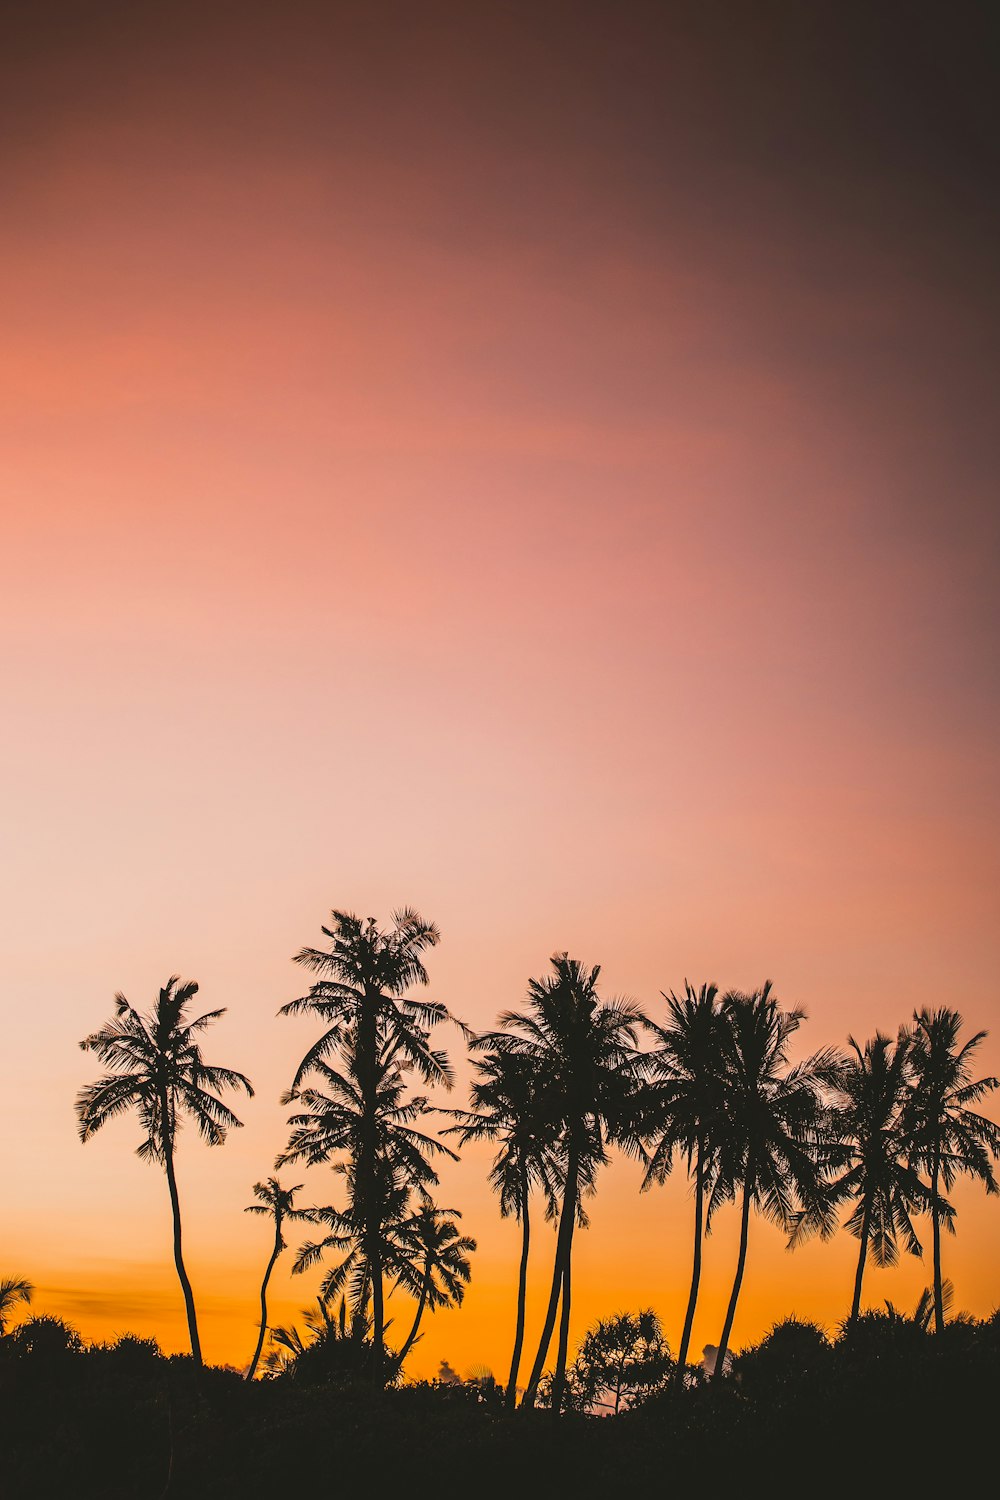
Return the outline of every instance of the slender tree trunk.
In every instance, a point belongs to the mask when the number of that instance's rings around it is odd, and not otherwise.
[[[571,1303],[571,1271],[572,1227],[567,1242],[564,1257],[562,1284],[562,1302],[559,1339],[556,1366],[554,1374],[552,1398],[552,1410],[557,1415],[561,1413],[566,1381]]]
[[[415,1318],[409,1333],[397,1357],[397,1365],[400,1369],[416,1337],[425,1307],[430,1283],[429,1269],[425,1274]]]
[[[193,1293],[183,1260],[181,1219],[177,1186],[173,1160],[173,1140],[168,1137],[165,1142],[164,1160],[173,1217],[173,1245],[175,1266],[184,1298],[193,1358],[196,1372],[200,1374],[203,1364]],[[170,1119],[169,1106],[164,1099],[161,1104],[166,1122]]]
[[[267,1307],[266,1294],[271,1273],[282,1248],[280,1225],[276,1225],[274,1248],[266,1268],[260,1291],[261,1319],[258,1341],[250,1364],[244,1378],[249,1384],[254,1378],[263,1347],[267,1329]]]
[[[692,1278],[679,1351],[674,1383],[676,1389],[683,1389],[688,1354],[700,1284],[702,1256],[704,1205],[704,1164],[702,1147],[699,1142],[696,1161],[695,1198],[695,1231]]]
[[[359,1027],[359,1066],[363,1115],[361,1156],[358,1189],[362,1200],[365,1228],[365,1248],[371,1277],[373,1326],[372,1381],[378,1390],[384,1385],[383,1359],[384,1335],[384,1294],[381,1259],[381,1223],[378,1208],[380,1200],[376,1155],[377,1055],[378,1034],[377,1030],[376,997],[366,984]]]
[[[559,1302],[566,1244],[571,1241],[576,1211],[577,1180],[578,1166],[575,1149],[570,1149],[563,1203],[558,1232],[551,1291],[539,1346],[530,1377],[521,1402],[521,1409],[533,1409],[538,1384],[543,1370],[555,1324]]]
[[[513,1410],[516,1399],[516,1387],[523,1345],[525,1326],[527,1277],[530,1242],[529,1195],[526,1170],[521,1171],[521,1198],[522,1244],[519,1273],[515,1337],[510,1370],[505,1397],[505,1406],[508,1411]]]
[[[855,1278],[853,1300],[849,1320],[853,1324],[859,1317],[863,1278],[865,1268],[870,1228],[870,1206],[867,1200],[863,1211],[860,1235],[860,1246]]]
[[[938,1199],[940,1168],[938,1153],[934,1154],[931,1185],[933,1198],[932,1207],[933,1267],[934,1291],[935,1333],[940,1335],[944,1329],[943,1286],[941,1256],[941,1232]]]
[[[718,1378],[724,1373],[729,1341],[744,1273],[747,1251],[751,1195],[748,1181],[744,1187],[739,1253],[736,1274],[715,1364],[714,1377]]]

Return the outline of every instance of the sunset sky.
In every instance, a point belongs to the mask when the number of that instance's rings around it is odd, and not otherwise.
[[[171,973],[200,981],[203,1009],[230,1008],[206,1039],[205,1056],[248,1072],[258,1092],[222,1150],[183,1137],[178,1159],[188,1257],[207,1358],[244,1365],[252,1351],[269,1226],[240,1212],[286,1142],[280,1096],[316,1026],[274,1017],[308,982],[289,960],[338,906],[379,918],[410,904],[443,929],[429,991],[476,1029],[491,1025],[559,949],[601,966],[603,990],[662,1013],[660,991],[706,980],[749,989],[771,977],[781,1000],[808,1010],[800,1051],[896,1028],[918,1006],[948,1004],[989,1032],[978,1071],[1000,1073],[997,618],[1000,597],[997,19],[987,5],[487,3],[42,4],[7,5],[0,44],[0,422],[3,662],[0,1127],[0,1270],[36,1283],[35,1309],[62,1314],[93,1338],[131,1330],[186,1347],[164,1175],[135,1158],[139,1126],[127,1118],[80,1146],[72,1100],[99,1065],[76,1044],[110,1015],[116,989],[145,1009]],[[606,1170],[574,1260],[574,1340],[597,1316],[654,1305],[676,1350],[688,1287],[691,1211],[683,1177],[640,1198],[634,1162]],[[429,1320],[411,1372],[507,1366],[519,1237],[487,1191],[488,1152],[469,1152],[439,1190],[480,1243],[465,1308]],[[834,1327],[848,1310],[857,1243],[847,1235],[788,1255],[778,1233],[756,1222],[733,1341],[737,1349],[790,1311]],[[999,1303],[1000,1200],[960,1188],[958,1236],[944,1245],[957,1306],[984,1316]],[[735,1213],[712,1232],[692,1349],[717,1341],[735,1264]],[[931,1275],[929,1260],[866,1275],[866,1302],[910,1307]],[[273,1318],[285,1322],[314,1297],[320,1274],[291,1278],[288,1256],[274,1277]],[[538,1233],[528,1340],[536,1337],[555,1237]],[[317,1169],[305,1194],[327,1202],[335,1179]]]

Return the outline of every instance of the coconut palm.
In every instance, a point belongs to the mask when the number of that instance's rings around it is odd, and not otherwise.
[[[394,914],[391,928],[383,933],[372,918],[362,919],[343,911],[333,911],[330,926],[322,928],[330,949],[302,948],[295,961],[319,976],[306,995],[282,1007],[280,1015],[317,1015],[327,1027],[305,1055],[293,1079],[292,1093],[336,1051],[349,1044],[353,1057],[353,1073],[360,1097],[360,1135],[356,1142],[355,1203],[364,1242],[364,1259],[371,1272],[373,1335],[376,1352],[382,1347],[385,1326],[378,1183],[386,1175],[378,1160],[378,1094],[381,1071],[390,1057],[401,1071],[413,1069],[424,1082],[451,1087],[452,1073],[445,1053],[430,1046],[430,1030],[450,1016],[443,1005],[415,1000],[405,993],[411,987],[429,982],[421,954],[439,941],[438,929],[408,908]]]
[[[910,1096],[909,1072],[912,1037],[903,1027],[894,1042],[880,1031],[861,1048],[852,1036],[848,1040],[850,1053],[839,1075],[830,1120],[842,1157],[842,1169],[831,1188],[836,1201],[853,1200],[855,1205],[844,1226],[860,1241],[849,1322],[856,1323],[860,1310],[864,1273],[869,1253],[880,1268],[896,1264],[900,1239],[907,1253],[920,1257],[923,1251],[913,1223],[914,1214],[929,1210],[935,1202],[939,1213],[951,1218],[951,1207],[935,1197],[908,1159],[909,1141],[902,1111]]]
[[[836,1215],[824,1178],[829,1159],[823,1133],[823,1093],[837,1078],[840,1058],[834,1049],[826,1049],[791,1067],[787,1045],[805,1017],[801,1009],[781,1010],[768,980],[761,990],[748,994],[729,992],[722,1002],[721,1075],[724,1088],[724,1118],[718,1123],[712,1187],[708,1205],[708,1223],[722,1204],[741,1196],[740,1240],[736,1272],[715,1363],[716,1374],[725,1373],[728,1347],[746,1264],[751,1209],[784,1229],[794,1243],[812,1231],[829,1238],[836,1226]]]
[[[460,1306],[471,1275],[469,1256],[476,1248],[476,1240],[462,1234],[456,1222],[462,1216],[457,1210],[438,1208],[431,1204],[421,1204],[403,1225],[400,1238],[409,1253],[397,1282],[418,1301],[413,1324],[396,1357],[397,1368],[401,1368],[416,1338],[425,1310],[434,1311],[446,1306]]]
[[[565,1386],[571,1304],[572,1243],[575,1225],[587,1223],[582,1198],[593,1190],[597,1169],[606,1161],[609,1142],[636,1153],[641,1149],[633,1112],[641,1064],[635,1043],[643,1017],[634,1003],[619,1001],[601,1003],[596,992],[600,967],[589,969],[565,953],[552,956],[553,975],[529,981],[527,1012],[506,1012],[501,1018],[501,1030],[483,1039],[487,1046],[501,1053],[522,1058],[534,1069],[550,1120],[556,1130],[562,1187],[556,1250],[550,1294],[540,1342],[521,1405],[532,1407],[561,1305],[560,1327],[552,1395],[553,1410],[560,1411]]]
[[[340,1257],[324,1276],[320,1292],[325,1301],[347,1289],[353,1308],[362,1312],[370,1304],[384,1308],[384,1282],[406,1276],[411,1251],[403,1229],[412,1215],[411,1197],[429,1203],[429,1189],[438,1182],[431,1159],[442,1154],[458,1159],[440,1140],[414,1127],[429,1107],[423,1096],[406,1096],[405,1078],[390,1044],[384,1045],[377,1063],[371,1114],[359,1074],[361,1070],[353,1027],[347,1027],[340,1040],[341,1068],[317,1059],[310,1069],[319,1086],[289,1091],[283,1100],[303,1107],[289,1119],[292,1129],[288,1146],[276,1165],[302,1160],[313,1166],[335,1158],[333,1170],[345,1179],[345,1207],[324,1206],[309,1210],[312,1221],[327,1226],[325,1236],[302,1246],[292,1269],[296,1274],[308,1269],[333,1249]],[[362,1178],[365,1143],[372,1140],[371,1170]],[[377,1245],[377,1255],[372,1255],[373,1238]]]
[[[286,1247],[283,1231],[286,1221],[312,1221],[314,1217],[312,1209],[295,1209],[294,1200],[302,1185],[283,1188],[276,1177],[270,1176],[265,1181],[254,1184],[253,1192],[259,1201],[246,1207],[245,1212],[274,1218],[274,1243],[271,1255],[266,1267],[260,1291],[261,1317],[258,1341],[245,1377],[248,1382],[253,1380],[259,1362],[267,1331],[267,1286],[276,1261]]]
[[[222,1089],[242,1089],[252,1098],[253,1090],[248,1078],[233,1069],[205,1063],[197,1037],[226,1012],[223,1008],[189,1020],[186,1011],[199,986],[172,976],[160,991],[152,1012],[143,1015],[134,1009],[122,994],[116,995],[114,1017],[80,1043],[82,1049],[94,1051],[109,1072],[79,1092],[76,1102],[81,1142],[89,1140],[104,1124],[130,1109],[136,1109],[144,1134],[136,1152],[142,1160],[158,1162],[165,1169],[172,1212],[174,1260],[185,1303],[193,1359],[198,1372],[203,1366],[194,1297],[183,1259],[181,1217],[174,1161],[177,1135],[185,1115],[193,1119],[200,1135],[210,1146],[223,1144],[228,1130],[242,1123],[217,1094]]]
[[[964,1022],[958,1012],[944,1007],[933,1011],[925,1008],[915,1014],[909,1058],[912,1080],[905,1100],[903,1125],[911,1164],[930,1175],[933,1258],[933,1289],[935,1332],[941,1333],[946,1322],[941,1260],[941,1220],[954,1233],[954,1215],[945,1217],[940,1210],[940,1188],[950,1191],[958,1177],[966,1174],[981,1182],[990,1195],[999,1191],[991,1160],[1000,1154],[1000,1126],[969,1108],[999,1086],[995,1077],[972,1080],[971,1058],[988,1033],[980,1030],[960,1046],[958,1038]]]
[[[486,1140],[499,1144],[490,1171],[490,1185],[498,1195],[501,1217],[513,1216],[522,1227],[514,1343],[504,1401],[509,1410],[514,1407],[525,1329],[526,1296],[530,1243],[530,1196],[535,1187],[543,1193],[547,1220],[556,1216],[559,1164],[556,1146],[558,1127],[547,1115],[536,1073],[529,1059],[491,1050],[474,1060],[477,1075],[470,1088],[470,1110],[449,1110],[458,1123],[449,1130],[458,1134],[462,1144]],[[490,1046],[487,1038],[478,1038],[471,1043],[474,1051]]]
[[[23,1278],[13,1277],[2,1277],[0,1281],[0,1339],[6,1338],[8,1322],[19,1305],[29,1306],[35,1290],[33,1284]]]
[[[696,992],[686,980],[684,998],[665,993],[668,1015],[666,1025],[647,1023],[655,1042],[650,1058],[649,1110],[643,1130],[652,1140],[642,1190],[666,1180],[677,1152],[685,1158],[689,1176],[694,1178],[694,1242],[692,1276],[674,1379],[677,1385],[683,1385],[701,1275],[705,1196],[711,1184],[711,1166],[719,1127],[725,1117],[722,1072],[723,1025],[714,984],[703,985]]]

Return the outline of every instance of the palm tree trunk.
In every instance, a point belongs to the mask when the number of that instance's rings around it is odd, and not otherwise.
[[[855,1322],[859,1316],[862,1291],[863,1276],[866,1262],[870,1224],[870,1206],[866,1200],[861,1222],[859,1256],[856,1270],[853,1299],[849,1320],[850,1324]]]
[[[363,1112],[361,1153],[358,1188],[365,1224],[365,1248],[371,1278],[373,1323],[372,1380],[377,1390],[384,1386],[383,1358],[384,1336],[384,1294],[381,1261],[381,1222],[376,1210],[380,1200],[376,1156],[377,1052],[376,997],[366,984],[359,1027],[358,1058]]]
[[[566,1244],[571,1241],[573,1224],[575,1219],[578,1167],[575,1150],[570,1149],[563,1203],[558,1232],[551,1291],[539,1346],[527,1387],[522,1398],[521,1409],[533,1409],[538,1384],[543,1370],[555,1324],[561,1289]]]
[[[173,1141],[168,1135],[164,1145],[164,1162],[170,1197],[173,1220],[173,1245],[175,1266],[183,1293],[195,1370],[200,1374],[203,1364],[193,1293],[183,1260],[181,1219],[178,1193],[173,1161]],[[161,1101],[165,1122],[170,1120],[169,1107],[165,1099]]]
[[[554,1374],[552,1398],[552,1411],[558,1415],[562,1409],[566,1378],[571,1301],[571,1266],[572,1228],[567,1240],[564,1258],[562,1286],[562,1303],[559,1339],[556,1366]]]
[[[677,1390],[683,1388],[687,1359],[699,1289],[702,1263],[703,1222],[704,1212],[704,1171],[703,1150],[699,1142],[696,1161],[695,1198],[695,1231],[692,1278],[679,1351],[674,1383]]]
[[[425,1307],[430,1284],[430,1273],[428,1268],[425,1274],[415,1318],[408,1335],[401,1349],[396,1357],[397,1368],[401,1368],[410,1349],[416,1337]]]
[[[271,1273],[282,1248],[280,1225],[276,1229],[274,1248],[266,1268],[260,1291],[261,1317],[259,1337],[251,1362],[244,1378],[248,1383],[253,1380],[263,1347],[267,1329],[267,1309],[266,1294]]]
[[[507,1410],[513,1410],[516,1398],[516,1386],[523,1345],[525,1326],[527,1276],[530,1244],[529,1191],[526,1170],[521,1171],[521,1199],[522,1245],[519,1272],[515,1337],[510,1370],[505,1396],[505,1406]]]
[[[943,1289],[941,1255],[941,1239],[940,1216],[938,1201],[939,1177],[939,1158],[935,1152],[931,1183],[932,1193],[932,1225],[935,1331],[939,1335],[943,1333],[944,1327]]]
[[[731,1333],[746,1262],[751,1195],[749,1178],[744,1187],[739,1253],[736,1274],[715,1364],[714,1377],[718,1378],[724,1373],[729,1341]]]

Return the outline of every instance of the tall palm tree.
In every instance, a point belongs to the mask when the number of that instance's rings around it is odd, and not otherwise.
[[[465,1287],[471,1278],[469,1255],[476,1250],[476,1240],[462,1234],[456,1222],[462,1216],[457,1210],[438,1208],[431,1204],[422,1204],[402,1227],[401,1239],[409,1252],[398,1282],[417,1299],[416,1313],[410,1330],[396,1357],[397,1368],[401,1368],[416,1338],[425,1309],[432,1311],[448,1306],[460,1306],[464,1298]]]
[[[185,1114],[194,1120],[200,1135],[210,1145],[222,1145],[228,1130],[242,1123],[218,1096],[219,1089],[243,1089],[251,1098],[254,1090],[246,1076],[234,1070],[204,1062],[197,1037],[226,1011],[220,1009],[189,1020],[186,1011],[199,986],[172,976],[162,989],[150,1014],[136,1012],[122,994],[116,994],[114,1017],[80,1043],[82,1049],[93,1051],[109,1072],[79,1091],[76,1102],[81,1142],[89,1140],[105,1123],[133,1107],[145,1132],[136,1155],[164,1166],[172,1211],[174,1260],[185,1303],[193,1359],[198,1372],[203,1365],[194,1298],[183,1260],[181,1217],[174,1161],[177,1134]]]
[[[499,1199],[501,1217],[514,1216],[522,1229],[514,1343],[505,1395],[507,1410],[514,1408],[525,1328],[526,1297],[530,1244],[530,1195],[535,1187],[544,1194],[546,1219],[555,1217],[560,1176],[557,1150],[557,1124],[549,1120],[534,1067],[528,1059],[492,1050],[474,1060],[477,1075],[470,1088],[470,1110],[448,1110],[459,1122],[449,1130],[458,1134],[462,1144],[485,1140],[497,1143],[499,1148],[493,1160],[489,1180]],[[471,1045],[474,1051],[490,1046],[487,1038],[476,1038]]]
[[[784,1229],[794,1243],[811,1231],[829,1238],[836,1226],[836,1215],[824,1179],[828,1159],[823,1136],[823,1093],[837,1079],[840,1057],[834,1049],[825,1049],[790,1067],[787,1045],[805,1017],[801,1009],[781,1010],[768,980],[761,990],[748,994],[730,992],[723,998],[721,1060],[725,1102],[725,1119],[720,1125],[708,1211],[709,1224],[720,1204],[741,1197],[740,1241],[736,1271],[715,1364],[715,1374],[724,1374],[728,1347],[746,1264],[751,1209]]]
[[[711,1167],[719,1126],[725,1117],[722,1072],[723,1021],[717,1001],[718,990],[714,984],[703,984],[697,992],[686,980],[684,998],[665,994],[668,1016],[666,1025],[647,1023],[656,1042],[650,1058],[649,1115],[643,1131],[653,1138],[642,1189],[664,1181],[670,1171],[675,1153],[683,1154],[694,1183],[694,1242],[692,1276],[674,1379],[676,1385],[683,1385],[701,1275],[706,1190],[711,1186]]]
[[[552,956],[553,975],[529,981],[527,1012],[506,1012],[501,1018],[501,1029],[484,1039],[485,1044],[498,1052],[524,1059],[534,1068],[549,1117],[556,1128],[561,1167],[562,1191],[552,1283],[540,1343],[521,1405],[532,1407],[561,1306],[559,1339],[553,1381],[552,1410],[560,1411],[565,1387],[571,1303],[572,1242],[575,1225],[587,1223],[582,1198],[593,1190],[597,1170],[606,1160],[609,1142],[637,1153],[641,1149],[633,1111],[641,1063],[635,1040],[643,1015],[630,1001],[600,1002],[597,994],[598,966],[588,969],[564,953]]]
[[[920,1257],[922,1248],[913,1224],[913,1214],[929,1210],[935,1201],[939,1212],[950,1218],[952,1208],[934,1197],[907,1158],[909,1143],[903,1112],[909,1093],[909,1076],[912,1036],[902,1027],[895,1043],[880,1031],[861,1048],[853,1037],[848,1038],[850,1053],[840,1072],[830,1118],[833,1133],[840,1147],[842,1170],[831,1188],[836,1201],[853,1200],[855,1205],[845,1226],[860,1242],[849,1322],[854,1323],[859,1316],[865,1267],[870,1252],[878,1267],[896,1265],[899,1239],[907,1252]]]
[[[277,1177],[272,1176],[253,1185],[253,1192],[259,1201],[246,1207],[245,1212],[274,1218],[274,1243],[271,1255],[266,1267],[260,1291],[261,1317],[258,1341],[245,1377],[247,1383],[253,1380],[259,1362],[267,1331],[267,1288],[275,1263],[286,1246],[283,1231],[286,1221],[314,1220],[313,1210],[295,1208],[294,1199],[302,1184],[283,1189]]]
[[[6,1336],[8,1321],[19,1304],[29,1305],[35,1291],[33,1284],[23,1278],[13,1277],[2,1277],[0,1281],[0,1340]]]
[[[405,991],[429,981],[421,955],[439,941],[438,929],[408,908],[394,914],[391,929],[381,932],[373,918],[363,919],[336,909],[324,931],[330,949],[303,948],[294,960],[318,976],[306,995],[280,1008],[279,1015],[312,1014],[327,1024],[324,1033],[307,1051],[293,1079],[292,1090],[298,1090],[306,1076],[349,1040],[361,1102],[361,1131],[355,1166],[356,1200],[361,1217],[365,1260],[371,1272],[375,1380],[379,1380],[379,1357],[385,1329],[380,1223],[378,1218],[379,1182],[386,1176],[378,1160],[378,1093],[380,1073],[388,1053],[402,1069],[414,1069],[424,1082],[452,1086],[452,1073],[445,1053],[430,1046],[430,1030],[450,1017],[444,1005],[414,1000]]]
[[[405,1077],[390,1044],[384,1045],[377,1061],[372,1117],[362,1085],[353,1027],[347,1027],[340,1042],[341,1069],[319,1059],[312,1064],[312,1077],[326,1086],[290,1090],[283,1099],[301,1107],[290,1119],[292,1129],[288,1146],[276,1165],[302,1160],[313,1166],[335,1158],[333,1170],[345,1179],[346,1202],[343,1208],[327,1206],[309,1210],[310,1219],[327,1227],[326,1235],[301,1247],[292,1272],[301,1273],[334,1249],[341,1257],[324,1275],[320,1293],[325,1301],[347,1288],[354,1311],[364,1313],[369,1303],[384,1307],[384,1281],[405,1276],[411,1252],[403,1229],[412,1213],[411,1195],[428,1204],[430,1188],[438,1182],[432,1159],[443,1154],[458,1159],[441,1141],[414,1126],[429,1107],[424,1097],[406,1095]],[[362,1179],[365,1141],[373,1140],[372,1170]],[[379,1345],[373,1343],[375,1379],[380,1378]],[[373,1238],[377,1244],[377,1257],[372,1255]]]
[[[991,1159],[1000,1154],[1000,1126],[969,1108],[999,1086],[995,1077],[972,1080],[971,1057],[988,1034],[980,1030],[959,1047],[963,1019],[957,1011],[943,1007],[933,1011],[925,1008],[915,1013],[910,1056],[912,1079],[905,1102],[903,1127],[908,1140],[910,1162],[930,1177],[933,1254],[933,1288],[935,1329],[938,1334],[944,1329],[945,1313],[941,1259],[941,1186],[950,1191],[959,1175],[969,1175],[983,1184],[988,1194],[997,1194],[998,1188]],[[953,1233],[953,1216],[943,1219]]]

